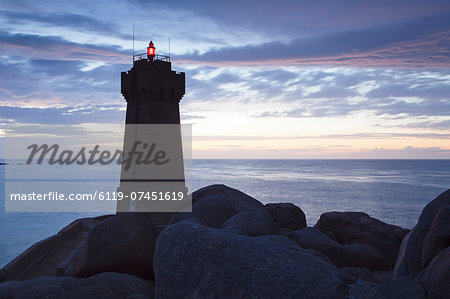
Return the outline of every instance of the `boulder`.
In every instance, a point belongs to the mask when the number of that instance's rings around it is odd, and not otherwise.
[[[361,280],[369,282],[373,282],[373,276],[372,271],[369,270],[369,269],[362,267],[343,267],[342,269],[350,276],[354,278],[356,280]]]
[[[373,288],[372,284],[369,283],[365,281],[359,281],[349,289],[349,299],[384,299],[380,293],[375,289]]]
[[[374,283],[383,283],[390,280],[392,277],[392,272],[390,271],[370,271],[369,269],[361,267],[346,267],[342,268],[346,273],[355,279],[369,282]]]
[[[244,211],[251,211],[257,209],[262,208],[263,204],[257,200],[242,192],[224,185],[211,185],[195,191],[192,195],[192,200],[193,204],[191,213],[185,212],[176,213],[172,218],[170,222],[171,224],[179,222],[189,218],[195,217],[200,219],[203,224],[210,227],[221,228],[228,219],[237,214]]]
[[[230,218],[223,224],[222,228],[227,231],[242,235],[250,236],[254,236],[269,235],[276,234],[276,228],[271,216],[266,210],[261,208],[254,211],[245,211],[235,215]]]
[[[425,206],[421,214],[417,223],[406,238],[404,238],[395,267],[393,274],[394,277],[405,276],[409,276],[416,277],[419,272],[423,269],[422,264],[422,254],[424,245],[424,241],[433,223],[435,217],[440,209],[446,206],[450,205],[450,189],[441,194],[436,198]],[[434,250],[432,250],[433,246],[427,245],[430,247],[424,255],[424,261],[428,261],[429,257],[433,255]],[[428,242],[433,238],[430,235]]]
[[[300,208],[295,205],[291,203],[270,203],[265,205],[265,207],[271,214],[273,218],[273,221],[277,224],[279,228],[283,228],[293,230],[297,230],[306,227],[306,220],[304,212]]]
[[[372,274],[372,278],[373,276],[372,282],[383,283],[388,281],[392,279],[392,271],[393,269],[388,270],[390,271],[373,271]]]
[[[360,212],[329,212],[321,215],[320,218],[314,227],[318,229],[325,234],[334,236],[335,239],[342,244],[356,244],[358,243],[370,245],[376,250],[389,262],[391,266],[395,265],[398,253],[402,240],[408,232],[408,230],[394,225],[387,224],[381,221],[371,217],[368,214]]]
[[[387,299],[407,298],[410,299],[425,299],[425,292],[423,287],[420,282],[412,278],[408,277],[401,277],[386,282],[374,287],[382,296],[382,298]]]
[[[424,270],[421,279],[421,281],[425,289],[428,298],[450,298],[450,247],[449,247],[439,253],[431,262],[429,266]]]
[[[390,269],[389,263],[375,249],[368,245],[364,244],[355,244],[343,245],[333,240],[315,228],[304,228],[288,234],[288,237],[292,239],[301,247],[307,249],[314,249],[324,254],[330,258],[337,267],[364,267],[373,270],[386,270]]]
[[[153,224],[149,213],[120,213],[101,222],[94,227],[89,233],[84,247],[73,260],[71,266],[74,276],[79,277],[86,277],[103,272],[115,272],[131,274],[146,279],[153,279],[153,257],[158,231]]]
[[[347,274],[356,279],[362,280],[374,283],[382,283],[388,281],[392,278],[392,271],[370,271],[369,269],[361,267],[345,267],[343,268],[342,268]]]
[[[107,299],[112,298],[154,298],[155,287],[153,282],[138,278],[131,275],[116,273],[103,273],[87,278],[59,277],[48,276],[24,281],[11,281],[0,284],[0,298],[10,299],[27,298],[33,299],[48,298],[81,298],[86,299],[103,298]]]
[[[282,236],[265,236],[249,237],[228,232],[224,230],[203,226],[200,221],[193,218],[169,226],[158,236],[154,260],[154,267],[156,283],[156,296],[163,298],[212,298],[216,297],[225,298],[341,298],[346,297],[348,293],[348,284],[354,282],[343,271],[300,248],[291,240]]]
[[[364,281],[360,281],[353,286],[351,288],[349,292],[349,298],[360,299],[396,299],[400,298],[417,299],[425,299],[425,293],[423,288],[421,284],[417,280],[407,277],[401,277],[381,284],[377,284],[371,283]]]
[[[441,208],[440,208],[433,220],[432,224],[424,240],[422,254],[422,267],[425,268],[437,254],[446,248],[450,245],[450,205],[447,205]]]

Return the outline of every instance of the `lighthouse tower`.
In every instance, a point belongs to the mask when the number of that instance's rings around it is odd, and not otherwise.
[[[184,181],[183,159],[181,137],[179,103],[185,92],[185,73],[171,70],[170,56],[157,55],[155,47],[151,40],[146,53],[133,56],[133,66],[129,71],[121,73],[121,92],[127,102],[126,121],[124,143],[124,155],[136,148],[136,140],[141,148],[144,156],[155,156],[156,151],[164,152],[163,161],[170,161],[170,166],[152,163],[145,165],[133,165],[131,169],[126,169],[125,164],[122,164],[121,180],[118,190],[124,197],[117,203],[117,212],[161,212],[172,211],[177,199],[173,199],[171,195],[177,195],[181,191],[187,193]],[[164,192],[166,200],[161,200],[159,192]],[[141,140],[143,136],[153,138],[149,141]]]
[[[179,103],[185,92],[185,73],[179,73],[171,70],[171,66],[170,57],[162,55],[156,55],[156,50],[152,41],[151,41],[146,53],[134,56],[133,68],[127,72],[121,72],[121,92],[127,102],[126,124],[180,124]]]

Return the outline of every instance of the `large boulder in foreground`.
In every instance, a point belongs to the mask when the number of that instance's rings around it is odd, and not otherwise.
[[[265,207],[271,214],[275,223],[279,226],[277,227],[291,230],[297,230],[306,227],[306,218],[304,212],[300,208],[295,205],[291,203],[270,203],[265,205]]]
[[[153,279],[153,257],[158,231],[153,224],[149,213],[120,213],[105,220],[96,225],[89,233],[85,246],[74,259],[72,263],[72,270],[75,277],[86,277],[103,272],[115,272],[131,274],[146,279]]]
[[[425,291],[421,283],[418,281],[409,277],[401,277],[386,282],[374,287],[381,294],[383,299],[395,299],[399,298],[416,299],[425,299]]]
[[[450,205],[447,205],[439,209],[426,236],[425,236],[421,258],[422,263],[422,267],[426,267],[431,262],[433,258],[450,245]]]
[[[0,284],[0,298],[8,299],[19,298],[39,299],[44,298],[54,299],[61,298],[106,299],[133,298],[154,298],[154,283],[146,280],[140,279],[131,275],[115,273],[102,273],[88,278],[56,277],[49,276],[23,281],[11,281]]]
[[[373,288],[371,284],[365,281],[359,281],[351,287],[349,291],[349,299],[383,299],[381,295],[378,291]]]
[[[383,283],[392,279],[392,271],[372,271],[367,268],[361,267],[343,267],[342,269],[349,275],[355,279],[356,280],[360,280],[373,283]]]
[[[408,277],[402,277],[377,285],[375,285],[364,281],[360,281],[354,285],[352,287],[349,292],[349,299],[396,299],[400,298],[415,299],[425,299],[425,293],[423,288],[420,282]]]
[[[387,224],[377,219],[371,217],[367,214],[362,212],[328,212],[322,214],[314,227],[318,229],[322,232],[333,237],[342,244],[353,244],[360,243],[370,245],[380,253],[389,263],[394,267],[402,240],[409,231],[398,226]]]
[[[428,298],[450,298],[450,246],[448,248],[440,252],[432,261],[429,266],[425,269],[421,278],[421,282],[425,288]]]
[[[435,223],[433,223],[440,210],[443,209],[443,214],[445,214],[450,203],[450,189],[441,194],[436,198],[425,206],[421,214],[417,223],[405,239],[403,240],[393,274],[394,277],[405,276],[415,277],[437,253],[449,244],[443,244],[441,240],[445,240],[447,232],[441,230],[440,225],[448,226],[448,219],[441,219],[441,216],[438,217]]]
[[[292,239],[301,247],[307,249],[314,249],[324,254],[330,258],[337,267],[362,267],[367,268],[373,271],[382,270],[389,270],[390,266],[387,260],[371,246],[364,244],[355,244],[343,245],[338,242],[333,240],[315,228],[303,228],[303,229],[295,231],[289,234],[288,237]]]
[[[248,237],[204,226],[197,219],[193,218],[169,226],[158,236],[154,260],[154,267],[156,283],[156,296],[163,298],[309,298],[345,298],[348,293],[348,284],[353,282],[343,271],[300,248],[291,240],[282,236],[268,236]]]
[[[194,217],[199,218],[204,225],[216,228],[221,228],[226,221],[233,216],[241,212],[255,210],[263,207],[262,203],[250,196],[240,191],[224,185],[212,185],[199,189],[192,194],[192,213],[183,212],[177,213],[171,218],[171,223],[175,223],[185,219]]]

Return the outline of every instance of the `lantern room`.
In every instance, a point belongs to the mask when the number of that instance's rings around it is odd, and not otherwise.
[[[154,45],[152,41],[150,41],[149,46],[147,48],[147,55],[148,59],[153,61],[154,58],[156,53],[156,47],[155,49]]]
[[[154,61],[159,61],[170,62],[170,56],[158,54],[156,54],[156,48],[154,45],[153,41],[150,41],[150,42],[147,48],[147,52],[135,55],[133,53],[133,63],[148,63],[153,64]]]

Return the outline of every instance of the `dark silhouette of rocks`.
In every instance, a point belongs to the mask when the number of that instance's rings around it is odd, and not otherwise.
[[[400,278],[393,279],[374,287],[382,296],[382,298],[391,299],[399,298],[418,299],[426,298],[424,289],[421,283],[418,281],[409,277],[398,277]]]
[[[77,247],[64,275],[87,278],[61,277],[43,277],[20,282],[11,281],[0,285],[0,298],[154,298],[167,298],[202,297],[239,298],[248,297],[277,298],[450,298],[450,261],[449,222],[450,190],[443,193],[425,207],[416,225],[411,231],[384,223],[362,212],[337,212],[323,213],[315,227],[305,227],[304,214],[299,207],[289,204],[264,204],[238,190],[222,185],[211,185],[193,193],[193,212],[178,212],[160,233],[152,222],[153,217],[145,213],[121,213],[93,221],[84,246]],[[392,260],[398,256],[394,269]]]
[[[107,299],[114,298],[154,298],[154,283],[131,275],[105,272],[86,278],[81,279],[70,277],[53,277],[49,276],[23,281],[11,281],[0,284],[0,297],[5,299],[20,298],[38,299],[45,298],[76,298],[91,299],[102,298]]]
[[[377,219],[371,217],[365,213],[359,212],[328,212],[322,214],[314,227],[331,237],[342,244],[366,244],[371,246],[376,250],[393,266],[395,265],[400,245],[404,237],[408,232],[408,230],[394,225],[387,224]]]
[[[153,279],[153,274],[152,269],[154,248],[158,232],[147,213],[120,213],[101,222],[92,229],[89,234],[85,245],[72,262],[73,275],[77,277],[86,277],[103,272],[115,272],[131,274],[146,279]]]
[[[450,247],[448,247],[442,251],[435,257],[427,268],[423,271],[422,276],[420,280],[424,286],[426,290],[428,298],[450,298]]]
[[[155,252],[154,265],[156,286],[156,296],[163,298],[245,298],[250,297],[259,298],[342,298],[346,296],[348,291],[348,284],[352,282],[345,272],[325,262],[299,247],[291,240],[282,236],[268,236],[248,237],[204,226],[200,220],[194,218],[169,226],[159,234]]]
[[[417,223],[408,235],[403,240],[393,274],[394,277],[407,276],[416,277],[423,268],[422,259],[423,247],[428,247],[424,256],[424,261],[428,261],[431,255],[435,255],[436,251],[428,244],[425,246],[424,242],[433,224],[435,218],[441,208],[447,209],[450,205],[450,190],[447,190],[440,195],[435,199],[426,205],[421,214]],[[439,231],[438,226],[441,221],[439,217],[432,231]],[[432,237],[431,234],[427,241],[431,242]],[[447,242],[447,248],[449,245]]]
[[[433,220],[432,224],[429,230],[424,239],[422,255],[421,254],[422,268],[426,267],[437,254],[449,246],[450,242],[450,204],[439,209],[436,215]]]
[[[288,237],[292,239],[301,247],[307,249],[313,249],[318,251],[329,257],[337,267],[363,267],[372,270],[389,270],[390,268],[389,263],[371,246],[364,244],[353,244],[343,245],[338,242],[333,240],[315,228],[308,227],[298,230],[289,234]]]
[[[382,297],[380,293],[371,286],[372,285],[365,281],[359,281],[351,287],[349,291],[349,298],[352,299],[382,299]]]
[[[298,207],[291,203],[270,203],[265,205],[265,207],[271,214],[273,218],[273,221],[277,224],[278,228],[285,229],[293,230],[297,230],[306,227],[306,218],[304,212]]]
[[[361,267],[343,267],[342,269],[349,275],[357,280],[360,280],[368,282],[377,283],[382,283],[387,281],[391,279],[392,274],[391,271],[372,271],[367,268]]]
[[[254,211],[245,211],[235,215],[230,218],[223,224],[222,229],[231,232],[242,235],[251,236],[272,235],[276,234],[276,227],[272,220],[271,216],[265,209],[261,208]]]
[[[349,291],[349,298],[360,299],[396,299],[400,298],[417,299],[422,299],[426,298],[424,290],[420,282],[408,277],[403,277],[385,282],[381,284],[372,284],[365,281],[360,281],[351,287]]]
[[[226,221],[231,217],[241,212],[255,210],[263,207],[262,203],[250,196],[238,190],[222,185],[211,185],[195,191],[192,195],[192,199],[193,203],[192,208],[192,213],[178,213],[173,216],[170,223],[175,223],[188,218],[195,217],[199,218],[203,224],[210,227],[221,228]]]

